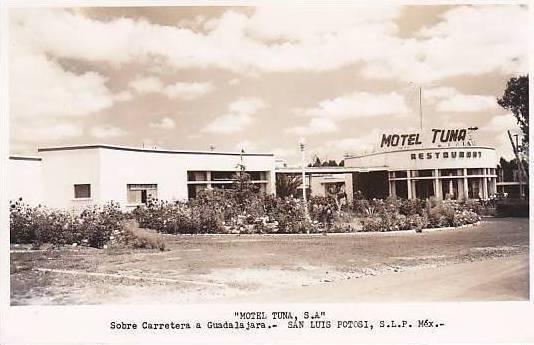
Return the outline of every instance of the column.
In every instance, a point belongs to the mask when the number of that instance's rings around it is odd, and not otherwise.
[[[468,189],[467,169],[468,168],[464,168],[463,171],[463,187],[464,199],[468,199],[469,198]]]
[[[207,171],[206,174],[206,181],[208,181],[207,184],[207,188],[210,189],[212,188],[211,181],[211,171]]]
[[[389,195],[395,197],[396,197],[396,190],[395,181],[391,180],[389,182]]]
[[[488,188],[488,184],[487,177],[483,177],[482,185],[483,195],[482,194],[483,199],[487,199],[489,197]]]
[[[407,170],[407,181],[406,179],[407,187],[407,195],[408,199],[412,199],[413,198],[412,193],[412,182],[410,176],[410,170]]]
[[[438,169],[434,169],[434,181],[433,179],[434,185],[434,192],[435,196],[438,200],[442,200],[443,199],[439,177],[439,171]]]
[[[352,205],[353,199],[353,175],[352,173],[343,174],[345,175],[345,192],[347,196],[347,203],[350,205]]]
[[[266,193],[268,194],[272,194],[276,195],[276,174],[274,166],[271,171],[266,171],[265,174],[268,180],[266,187]]]

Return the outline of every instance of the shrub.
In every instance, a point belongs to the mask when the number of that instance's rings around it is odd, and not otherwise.
[[[472,204],[460,203],[456,201],[442,201],[434,199],[426,201],[416,200],[397,200],[389,198],[385,200],[372,200],[366,203],[359,199],[358,205],[363,205],[369,209],[373,209],[372,217],[368,217],[363,220],[363,231],[384,231],[407,230],[415,230],[419,232],[424,228],[428,227],[433,228],[455,226],[477,223],[481,218],[473,209]]]
[[[31,243],[35,240],[38,229],[39,220],[36,218],[42,216],[38,209],[25,204],[20,199],[15,202],[10,203],[10,242],[19,244],[26,243]]]
[[[337,215],[340,210],[339,210],[335,201],[332,197],[320,197],[316,196],[311,198],[310,199],[308,207],[311,220],[323,224],[328,228],[331,228],[337,219]]]
[[[384,231],[383,229],[382,223],[380,218],[366,218],[361,222],[363,223],[362,230],[362,231],[367,232],[377,232]]]
[[[298,233],[318,231],[321,226],[332,225],[335,215],[335,206],[331,205],[326,198],[310,200],[310,208],[313,212],[311,217],[318,219],[315,223],[306,219],[303,202],[292,197],[283,198],[270,195],[261,194],[248,189],[229,189],[227,190],[206,190],[200,193],[198,197],[187,202],[166,202],[155,200],[149,201],[146,206],[139,206],[132,214],[141,227],[153,229],[159,232],[174,234],[181,233],[277,233]]]
[[[161,237],[161,235],[145,230],[139,228],[135,221],[129,221],[125,226],[124,230],[117,238],[114,242],[115,245],[128,247],[136,249],[158,249],[161,251],[165,251],[165,243]]]
[[[453,223],[452,225],[455,226],[460,226],[469,224],[473,224],[479,221],[480,220],[480,216],[475,213],[476,212],[465,210],[461,210],[463,211],[456,211]]]
[[[496,202],[496,215],[500,217],[529,217],[529,204],[528,200],[501,200]]]
[[[406,200],[402,200],[399,205],[399,212],[407,216],[416,215],[423,215],[425,212],[425,203],[423,200],[415,199],[408,199]]]
[[[32,243],[36,248],[45,242],[57,246],[71,244],[101,248],[107,243],[114,232],[122,230],[125,217],[117,203],[111,203],[101,206],[95,206],[82,210],[79,214],[62,210],[49,209],[41,206],[33,207],[25,204],[20,200],[11,203],[10,210],[10,243]]]
[[[407,217],[407,221],[409,225],[407,229],[413,229],[417,231],[417,232],[421,232],[424,227],[425,229],[428,225],[428,219],[426,216],[422,216],[418,214],[414,214]]]
[[[455,217],[455,209],[450,205],[439,202],[433,207],[428,209],[428,226],[432,228],[445,227],[453,226]]]
[[[277,226],[277,232],[286,233],[299,233],[312,232],[315,230],[311,222],[306,219],[303,203],[299,200],[291,197],[281,198],[270,196],[267,210],[267,216],[274,221]]]
[[[361,217],[375,217],[379,213],[382,206],[382,200],[378,200],[374,199],[369,201],[364,199],[355,199],[353,202],[353,210],[355,214]]]

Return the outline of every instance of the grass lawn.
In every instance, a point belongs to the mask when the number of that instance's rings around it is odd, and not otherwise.
[[[11,301],[13,305],[34,304],[166,303],[203,302],[233,300],[245,295],[311,286],[319,286],[393,272],[409,271],[454,264],[528,255],[529,233],[527,218],[486,218],[479,226],[418,234],[379,234],[373,233],[322,235],[162,235],[169,250],[162,252],[154,250],[138,250],[75,248],[70,247],[57,250],[31,251],[13,250],[11,254]]]

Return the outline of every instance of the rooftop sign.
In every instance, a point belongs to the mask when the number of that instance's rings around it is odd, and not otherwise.
[[[423,145],[420,137],[420,133],[412,133],[410,134],[383,134],[380,147],[393,147],[414,146]],[[431,144],[444,143],[461,142],[466,140],[467,133],[468,129],[432,129],[431,139],[432,138]]]

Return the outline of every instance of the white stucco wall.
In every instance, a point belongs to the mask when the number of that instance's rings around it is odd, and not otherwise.
[[[118,201],[122,204],[127,204],[127,184],[157,184],[158,192],[158,198],[164,200],[186,200],[188,196],[187,185],[187,171],[237,171],[236,167],[240,162],[240,155],[235,155],[188,153],[174,153],[147,151],[136,151],[99,149],[101,169],[100,174],[101,192],[100,197],[102,201],[113,200]],[[274,175],[274,156],[244,156],[244,164],[247,170],[269,171]],[[274,184],[274,176],[270,179]]]
[[[98,150],[64,150],[60,151],[48,151],[40,152],[43,162],[43,181],[44,201],[47,206],[57,208],[73,208],[81,207],[99,200],[101,191],[99,182],[100,176],[100,155]],[[91,184],[91,199],[74,199],[74,184]]]
[[[411,149],[371,154],[359,157],[350,157],[345,159],[345,166],[366,168],[375,167],[384,167],[389,170],[409,170],[432,169],[474,168],[495,168],[497,164],[497,157],[494,148],[482,147],[466,146],[464,147],[430,148],[424,149]],[[469,152],[477,152],[476,157],[465,157],[461,158],[458,156],[460,152]],[[449,154],[449,158],[443,158],[444,151]],[[451,157],[452,151],[457,154],[456,158]],[[417,159],[412,159],[412,154],[416,155]],[[418,158],[421,153],[424,158],[422,159]],[[431,155],[432,158],[427,159],[427,155]]]
[[[164,200],[184,200],[188,198],[187,179],[187,171],[199,170],[204,171],[237,171],[236,165],[240,162],[240,154],[231,154],[144,150],[140,149],[116,149],[94,146],[89,148],[42,150],[40,154],[43,160],[43,182],[45,203],[52,207],[69,208],[82,206],[94,203],[104,203],[111,200],[119,202],[123,206],[127,206],[127,184],[157,184],[157,190],[158,198]],[[269,184],[267,188],[268,193],[274,192],[275,188],[274,169],[275,164],[273,155],[245,155],[243,161],[248,171],[268,171]],[[74,184],[91,184],[91,199],[74,199]]]
[[[9,200],[14,200],[22,198],[24,202],[28,203],[32,205],[36,205],[43,202],[42,161],[36,158],[16,156],[12,156],[8,161],[8,194]]]

